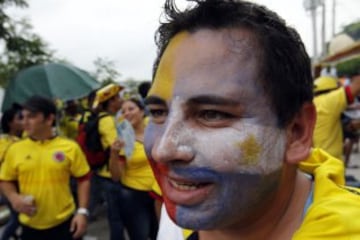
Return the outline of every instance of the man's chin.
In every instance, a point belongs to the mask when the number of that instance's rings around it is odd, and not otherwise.
[[[176,206],[177,211],[175,216],[170,216],[171,219],[179,226],[186,229],[197,230],[207,230],[216,229],[222,225],[221,216],[221,208],[217,212],[215,209],[203,210],[199,210],[203,207],[199,206],[192,207],[182,206]]]

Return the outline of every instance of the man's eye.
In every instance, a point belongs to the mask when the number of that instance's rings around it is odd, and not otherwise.
[[[165,109],[153,109],[149,108],[150,116],[153,122],[157,123],[161,123],[164,122],[167,116],[168,111]]]
[[[198,117],[202,120],[208,121],[210,122],[215,121],[219,121],[228,119],[232,118],[232,115],[227,113],[222,112],[214,110],[204,110],[200,112]]]
[[[160,109],[150,109],[150,115],[153,117],[161,117],[166,116],[167,112],[166,110]]]

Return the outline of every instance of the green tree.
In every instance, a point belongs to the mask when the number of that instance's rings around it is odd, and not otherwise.
[[[358,22],[354,22],[345,26],[344,25],[343,32],[347,34],[351,37],[356,41],[359,41],[360,39],[360,21],[356,21]]]
[[[353,56],[350,58],[344,58],[344,60],[339,61],[336,65],[337,71],[339,76],[350,76],[354,75],[359,74],[360,64],[360,57],[358,54],[357,56]],[[359,20],[357,21],[349,24],[343,27],[343,33],[345,33],[355,40],[356,41],[360,41],[360,22]]]
[[[356,57],[356,58],[349,59],[341,62],[336,65],[336,68],[339,76],[351,76],[359,74],[360,64],[360,57]]]
[[[95,59],[93,63],[95,67],[95,71],[91,74],[104,86],[108,84],[113,83],[118,81],[118,79],[121,75],[116,69],[116,65],[114,61],[105,58],[97,57],[99,58]]]
[[[27,2],[23,0],[0,0],[0,43],[2,44],[3,48],[0,53],[0,86],[6,86],[9,80],[20,70],[27,67],[52,61],[53,59],[53,52],[49,50],[47,45],[41,38],[41,37],[32,32],[32,27],[27,19],[16,20],[11,18],[5,11],[6,8],[10,6],[23,7],[28,7]]]

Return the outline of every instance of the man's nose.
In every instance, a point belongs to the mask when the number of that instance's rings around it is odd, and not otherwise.
[[[194,150],[191,145],[191,134],[189,130],[184,123],[178,121],[176,122],[171,122],[166,126],[165,130],[161,136],[156,141],[152,149],[151,153],[154,160],[160,162],[164,162],[162,163],[173,161],[185,161],[190,162],[194,157]]]

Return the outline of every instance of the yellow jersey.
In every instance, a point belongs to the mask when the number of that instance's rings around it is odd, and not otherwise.
[[[9,146],[15,142],[19,140],[20,140],[20,138],[6,134],[1,134],[0,137],[0,165],[3,161],[5,156],[5,154]]]
[[[74,141],[60,137],[55,138],[43,141],[36,141],[29,138],[19,141],[11,145],[8,150],[0,172],[0,180],[5,181],[17,181],[20,195],[33,195],[36,207],[36,214],[31,217],[24,214],[19,214],[19,219],[22,224],[37,229],[47,229],[62,223],[70,217],[75,211],[75,205],[70,186],[70,176],[78,178],[87,175],[90,170],[85,157],[79,146]]]
[[[79,121],[80,121],[81,115],[77,114],[76,116],[71,116],[65,115],[60,123],[60,127],[59,125],[61,135],[67,137],[71,139],[76,139],[77,135],[78,135]]]
[[[293,237],[293,240],[341,240],[360,239],[360,220],[358,217],[360,214],[360,193],[359,189],[344,186],[345,182],[344,175],[344,169],[342,161],[337,159],[320,149],[313,149],[312,153],[309,158],[301,162],[299,166],[301,170],[314,176],[313,197],[312,203],[307,210],[303,223]]]
[[[343,134],[340,116],[342,112],[346,109],[347,105],[346,93],[344,88],[340,88],[325,94],[320,95],[314,98],[314,103],[316,107],[317,117],[313,138],[313,147],[321,148],[335,157],[339,159],[343,159]]]
[[[104,149],[110,148],[112,144],[117,138],[117,132],[115,122],[115,117],[111,115],[106,115],[108,116],[100,117],[99,121],[98,128],[101,138],[101,143]],[[110,173],[108,164],[105,164],[102,168],[98,170],[97,174],[102,177],[109,178],[111,178],[111,173]],[[103,112],[98,115],[101,116],[108,113]]]
[[[126,186],[136,190],[145,191],[151,191],[155,190],[155,192],[159,193],[160,188],[158,187],[152,170],[149,162],[146,155],[143,143],[135,140],[134,149],[132,155],[129,159],[126,159],[125,167],[124,172],[121,177],[121,182]]]

